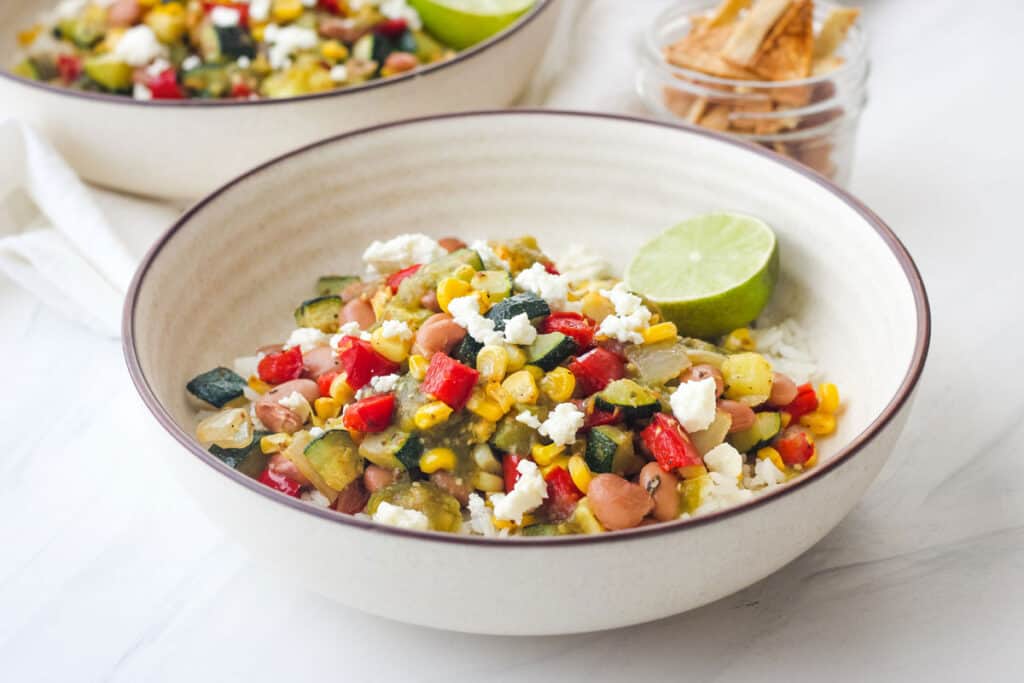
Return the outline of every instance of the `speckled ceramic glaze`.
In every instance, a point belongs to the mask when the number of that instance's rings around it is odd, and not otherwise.
[[[114,189],[162,198],[194,199],[267,159],[327,136],[400,118],[510,104],[524,90],[551,37],[558,14],[557,0],[537,0],[535,7],[509,29],[443,63],[421,69],[408,75],[375,81],[353,88],[282,100],[234,101],[136,101],[130,98],[62,89],[20,78],[8,73],[16,52],[16,29],[33,25],[44,10],[58,1],[42,2],[0,2],[0,97],[6,113],[38,128],[83,178]]]
[[[718,599],[777,570],[819,540],[855,505],[888,456],[902,428],[928,347],[929,321],[925,290],[907,252],[883,223],[860,203],[812,173],[757,149],[709,133],[627,118],[577,113],[519,111],[451,115],[381,126],[319,143],[253,171],[202,201],[165,235],[144,261],[126,303],[124,326],[127,361],[143,399],[170,436],[160,449],[210,515],[259,560],[288,575],[290,585],[306,586],[354,607],[403,621],[462,631],[502,634],[551,634],[606,629],[664,617]],[[822,442],[823,463],[809,475],[757,501],[706,518],[596,536],[499,540],[407,531],[374,525],[286,498],[226,468],[193,441],[184,385],[192,375],[283,337],[292,329],[291,311],[322,273],[359,271],[361,250],[368,241],[411,231],[483,239],[532,233],[555,255],[572,242],[585,242],[622,268],[640,241],[693,214],[718,209],[741,211],[766,219],[780,237],[783,274],[772,312],[795,315],[810,333],[810,346],[843,393],[847,408],[838,435]]]

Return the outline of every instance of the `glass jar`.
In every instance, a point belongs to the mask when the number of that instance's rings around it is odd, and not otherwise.
[[[798,80],[762,81],[722,78],[669,64],[664,53],[665,49],[685,36],[692,28],[691,17],[705,13],[719,4],[713,0],[682,0],[658,17],[645,37],[641,64],[636,83],[637,90],[647,107],[660,118],[704,127],[735,135],[797,160],[842,185],[847,183],[851,175],[856,134],[861,114],[866,103],[869,66],[864,35],[858,24],[851,27],[835,54],[843,62],[832,71]],[[824,18],[836,5],[816,0],[813,20],[817,31]]]

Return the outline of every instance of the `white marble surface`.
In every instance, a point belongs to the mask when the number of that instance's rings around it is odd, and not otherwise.
[[[143,414],[125,374],[118,341],[92,335],[4,283],[0,283],[0,346],[5,394],[0,421],[5,447],[0,469],[0,681],[451,680],[642,680],[1017,681],[1024,662],[1019,642],[1024,620],[1024,483],[1016,439],[1024,437],[1018,397],[1024,378],[1024,323],[1020,311],[1022,233],[1018,224],[1024,148],[1015,123],[1024,107],[1020,73],[1019,32],[1024,6],[1014,0],[979,2],[866,0],[875,69],[851,188],[895,228],[918,261],[931,295],[935,322],[931,356],[907,430],[893,458],[860,506],[831,534],[796,562],[753,587],[695,612],[626,630],[558,638],[516,639],[466,636],[406,626],[352,612],[266,574],[194,508],[185,492],[146,456],[152,422]],[[612,0],[586,4],[570,58],[572,70],[550,96],[553,105],[639,112],[631,90],[632,60],[607,56],[658,11],[663,2],[616,3]],[[104,194],[104,204],[140,253],[167,214]],[[538,568],[538,580],[558,581],[557,567]]]

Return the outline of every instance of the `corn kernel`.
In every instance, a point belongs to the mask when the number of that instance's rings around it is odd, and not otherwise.
[[[510,530],[514,529],[516,525],[514,521],[509,520],[505,520],[493,518],[493,523],[496,529],[506,529]]]
[[[782,411],[780,414],[781,425],[782,429],[787,428],[790,424],[792,420],[792,416],[787,412]]]
[[[335,377],[330,386],[329,391],[330,397],[336,401],[339,405],[343,405],[349,402],[354,398],[355,390],[351,387],[347,381],[347,376],[343,373]]]
[[[757,450],[757,458],[762,460],[767,459],[771,461],[777,469],[783,472],[786,472],[786,466],[781,457],[781,455],[775,448],[769,447],[765,447]]]
[[[176,1],[171,3],[161,4],[156,6],[146,14],[143,21],[153,32],[159,41],[166,44],[173,44],[180,40],[187,29],[187,18],[184,6]]]
[[[476,368],[480,374],[481,379],[485,382],[501,382],[505,377],[508,365],[508,354],[502,346],[484,346],[478,353],[476,361]]]
[[[268,24],[258,23],[253,23],[250,28],[251,35],[254,41],[263,43],[266,26]],[[257,63],[254,59],[253,66],[256,67]],[[269,72],[269,63],[267,63],[268,70]],[[255,68],[258,72],[261,69]]]
[[[554,444],[547,445],[535,444],[532,448],[531,453],[535,462],[539,465],[543,467],[551,464],[556,457],[562,454],[565,450],[565,446]]]
[[[260,448],[263,454],[271,454],[281,452],[285,450],[291,442],[292,438],[291,434],[281,433],[274,433],[261,438],[260,443]]]
[[[504,416],[505,412],[497,402],[487,397],[484,391],[477,387],[474,391],[466,405],[466,409],[472,413],[486,420],[496,422]]]
[[[551,400],[556,403],[560,403],[568,401],[572,396],[575,389],[576,382],[575,377],[571,371],[563,367],[558,367],[546,374],[539,382],[539,387],[544,394]]]
[[[581,301],[581,312],[586,316],[594,320],[600,321],[609,315],[614,314],[615,310],[614,306],[611,301],[594,291],[591,291],[584,295]]]
[[[478,471],[472,475],[471,483],[474,489],[486,492],[504,492],[504,481],[502,476],[493,473]]]
[[[273,0],[272,16],[277,22],[284,23],[293,21],[299,17],[303,11],[301,0]]]
[[[821,383],[818,387],[818,411],[830,414],[834,414],[839,410],[840,399],[838,389],[836,385],[832,383]]]
[[[572,456],[569,460],[567,469],[574,484],[579,490],[586,494],[593,476],[591,471],[585,460],[582,456],[577,454]]]
[[[538,366],[534,365],[527,365],[522,369],[529,373],[533,378],[535,382],[539,382],[544,375],[543,369]]]
[[[511,394],[515,402],[527,404],[535,404],[539,397],[539,391],[536,382],[532,373],[527,370],[520,370],[508,376],[502,383],[502,387]]]
[[[834,415],[818,410],[804,415],[800,417],[799,422],[802,426],[807,427],[814,436],[825,436],[834,432],[836,428],[836,419]]]
[[[442,311],[447,312],[449,303],[454,299],[469,295],[471,291],[470,285],[466,282],[452,277],[448,277],[441,280],[438,285],[436,291],[436,296],[438,304]]]
[[[501,386],[500,382],[490,382],[485,387],[485,392],[488,398],[496,403],[501,407],[503,414],[508,412],[512,408],[515,403],[515,399],[505,388]]]
[[[495,456],[493,451],[488,444],[484,443],[475,446],[471,452],[474,462],[481,471],[497,474],[502,473],[502,464]]]
[[[421,471],[427,474],[431,474],[440,470],[454,471],[456,464],[456,455],[450,448],[432,448],[423,453],[419,460],[419,466]]]
[[[540,467],[540,471],[545,478],[549,476],[552,471],[559,468],[567,470],[570,458],[568,455],[558,455],[547,465]]]
[[[577,504],[572,517],[572,521],[586,534],[592,534],[601,533],[606,530],[597,519],[590,507],[588,499],[584,496]]]
[[[320,397],[314,401],[314,411],[317,417],[321,420],[325,420],[336,417],[340,414],[341,406],[335,399],[327,397]]]
[[[524,350],[516,346],[510,346],[505,349],[508,356],[507,367],[507,372],[515,372],[520,370],[525,367],[527,360],[527,356]]]
[[[328,40],[323,43],[320,48],[321,54],[324,58],[333,62],[343,61],[348,58],[349,52],[345,45],[336,40]]]
[[[645,344],[651,344],[676,338],[678,336],[676,324],[670,322],[662,322],[664,323],[653,324],[643,331],[642,335]]]
[[[271,385],[259,379],[258,377],[252,376],[247,381],[248,386],[254,391],[260,394],[264,394],[271,389]]]
[[[396,337],[383,337],[382,328],[377,328],[371,335],[371,345],[376,352],[395,363],[400,363],[404,361],[408,358],[410,348],[412,343],[412,339],[403,339]]]
[[[803,464],[803,469],[809,469],[813,467],[817,464],[818,460],[818,450],[816,446],[813,449],[811,457]]]
[[[410,375],[415,379],[421,381],[424,379],[429,364],[429,360],[423,356],[418,354],[414,354],[408,358],[409,370]]]
[[[696,465],[692,465],[681,467],[677,469],[678,474],[685,479],[690,479],[699,478],[708,474],[707,468],[703,465],[698,464]]]
[[[422,406],[417,409],[414,415],[414,422],[417,428],[421,430],[427,430],[435,426],[448,420],[453,411],[451,407],[441,401],[433,401]]]
[[[43,28],[42,24],[37,24],[28,29],[17,33],[17,38],[18,44],[22,47],[28,47],[37,39],[38,35],[42,32]]]
[[[467,264],[461,265],[453,271],[452,276],[453,277],[464,282],[469,283],[477,272],[475,268]]]
[[[482,418],[473,421],[470,426],[470,432],[475,443],[482,444],[486,444],[494,433],[496,429],[496,423]]]
[[[749,328],[738,328],[729,333],[723,342],[723,347],[731,352],[750,351],[755,350],[756,344],[751,334]]]

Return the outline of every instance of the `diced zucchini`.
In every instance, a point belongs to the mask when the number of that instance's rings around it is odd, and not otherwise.
[[[511,275],[507,271],[501,270],[486,270],[477,272],[472,278],[470,284],[474,290],[486,292],[491,302],[497,302],[505,299],[511,294],[513,283]]]
[[[312,441],[306,446],[303,452],[310,465],[316,472],[324,484],[336,493],[342,490],[363,473],[363,461],[360,457],[355,444],[345,430],[330,430]]]
[[[317,328],[326,333],[333,333],[339,330],[339,315],[343,306],[340,296],[329,295],[319,297],[305,301],[295,310],[294,315],[296,323],[299,327]]]
[[[106,31],[105,14],[97,10],[90,10],[77,17],[69,17],[60,20],[57,26],[61,38],[72,42],[77,46],[84,49],[91,48],[102,39]]]
[[[618,379],[608,384],[605,389],[595,396],[595,409],[611,413],[620,408],[625,419],[642,419],[650,417],[660,410],[660,404],[655,394],[632,380],[628,379]]]
[[[663,384],[673,379],[678,378],[681,373],[691,365],[686,348],[677,340],[669,340],[652,344],[631,344],[626,347],[625,352],[627,359],[635,368],[640,380],[649,385]]]
[[[234,60],[240,57],[254,58],[256,53],[254,44],[248,29],[240,25],[228,26],[218,26],[208,22],[199,29],[198,52],[206,62],[217,62],[223,60]]]
[[[435,288],[441,279],[450,275],[461,266],[468,265],[479,271],[483,269],[483,264],[479,255],[476,251],[468,249],[460,249],[443,256],[421,267],[416,273],[402,281],[393,300],[398,305],[405,308],[419,308],[422,296]]]
[[[84,61],[83,68],[86,75],[96,83],[106,90],[112,92],[127,92],[131,90],[133,83],[133,67],[125,62],[116,59],[110,54],[89,58]]]
[[[218,64],[205,64],[184,72],[182,76],[182,83],[189,91],[204,97],[216,98],[223,97],[231,91],[231,82],[228,67]]]
[[[243,389],[247,384],[246,380],[228,368],[218,367],[194,377],[187,383],[186,389],[199,400],[216,408],[222,408],[228,403],[243,396]]]
[[[520,455],[526,455],[530,453],[534,445],[540,442],[540,437],[536,430],[529,426],[516,420],[514,415],[519,413],[513,409],[513,413],[506,415],[498,424],[491,438],[491,444],[498,452]]]
[[[352,56],[364,60],[371,60],[382,66],[390,54],[397,51],[406,52],[415,54],[417,49],[417,42],[415,37],[408,31],[395,38],[375,33],[368,33],[357,40],[352,49]]]
[[[209,452],[227,465],[253,478],[257,478],[265,468],[268,459],[260,447],[260,440],[270,433],[265,431],[255,431],[251,443],[241,448],[227,449],[214,445],[209,446]]]
[[[17,64],[12,70],[13,75],[32,80],[42,80],[39,70],[34,62],[30,59],[24,59]]]
[[[497,302],[487,313],[485,317],[494,321],[496,330],[503,330],[507,321],[524,312],[532,321],[550,315],[550,308],[545,300],[532,293],[520,293]]]
[[[560,535],[559,530],[559,525],[555,524],[533,524],[522,528],[522,536],[556,536]]]
[[[316,286],[316,292],[318,297],[334,295],[340,295],[342,291],[354,282],[358,282],[360,278],[356,276],[340,275],[326,275],[318,278]]]
[[[747,429],[728,435],[728,442],[741,453],[747,453],[767,445],[781,430],[781,415],[777,412],[757,412],[754,425]]]
[[[374,54],[378,48],[379,42],[379,37],[371,32],[361,37],[354,43],[351,53],[352,57],[363,60],[373,60],[382,63],[382,60],[376,60]]]
[[[577,347],[575,340],[567,335],[557,332],[538,335],[527,351],[528,363],[537,366],[546,371],[552,370],[574,353]]]
[[[475,367],[478,353],[485,346],[471,337],[467,334],[454,350],[453,357],[460,362],[471,367]]]
[[[420,456],[423,450],[422,442],[417,434],[405,432],[393,427],[381,432],[367,435],[359,446],[359,454],[372,463],[388,469],[404,469],[413,470],[417,468]]]
[[[632,432],[616,427],[608,425],[602,425],[592,429],[588,435],[585,454],[585,460],[589,468],[594,472],[624,474],[636,471],[638,459],[634,450]]]
[[[712,424],[704,430],[694,432],[689,435],[692,443],[697,450],[702,456],[725,441],[727,435],[732,423],[732,419],[729,413],[719,410]]]
[[[414,31],[413,36],[416,45],[415,52],[418,59],[421,63],[431,63],[440,59],[444,56],[445,48],[428,34],[423,31]]]
[[[366,507],[366,513],[373,515],[382,502],[386,502],[423,513],[429,520],[430,528],[437,531],[456,532],[462,525],[461,509],[458,500],[432,483],[424,481],[398,482],[377,491],[370,497]]]

